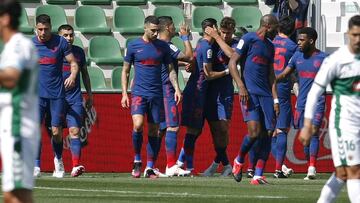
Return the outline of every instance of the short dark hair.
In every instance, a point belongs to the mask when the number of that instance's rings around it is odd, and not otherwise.
[[[286,16],[282,17],[279,21],[279,28],[278,26],[279,32],[280,32],[288,36],[292,34],[294,32],[295,28],[295,21],[293,17],[289,16]]]
[[[58,31],[59,32],[62,30],[69,30],[74,31],[73,27],[71,25],[67,24],[62,24],[64,25],[59,26]]]
[[[348,26],[349,31],[353,26],[360,26],[360,15],[356,15],[352,17],[349,19]]]
[[[17,30],[19,26],[20,22],[21,11],[22,9],[20,3],[16,0],[2,0],[0,3],[0,16],[7,14],[10,16],[10,25],[9,25],[12,29]]]
[[[148,16],[147,16],[144,21],[144,24],[152,24],[159,25],[159,20],[156,16],[152,15]]]
[[[45,14],[41,14],[37,16],[36,19],[36,24],[42,23],[40,24],[46,24],[46,23],[50,25],[51,25],[51,21],[50,16],[49,16]]]
[[[204,20],[203,20],[201,24],[203,32],[204,30],[205,32],[206,27],[214,27],[212,26],[217,25],[217,21],[213,18],[208,18]]]
[[[160,28],[160,32],[161,32],[165,31],[167,26],[171,25],[173,22],[173,21],[172,17],[168,16],[160,16],[162,17],[158,17]]]
[[[317,33],[315,29],[310,27],[306,27],[301,29],[300,29],[298,33],[299,34],[306,34],[308,38],[313,39],[315,42],[318,36]]]
[[[221,20],[220,24],[220,28],[227,29],[235,29],[236,23],[234,19],[230,17],[225,17]]]

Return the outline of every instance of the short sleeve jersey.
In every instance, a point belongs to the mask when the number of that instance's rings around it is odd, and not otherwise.
[[[213,63],[214,59],[213,48],[211,43],[205,39],[200,39],[196,47],[194,54],[194,58],[196,61],[196,66],[189,78],[189,84],[193,84],[199,86],[197,87],[201,87],[199,89],[205,90],[207,85],[207,82],[205,78],[205,74],[203,69],[203,65],[209,63]]]
[[[5,99],[8,97],[2,97],[0,104],[13,105],[19,105],[15,108],[21,108],[25,105],[30,101],[38,97],[37,93],[38,73],[38,56],[35,48],[32,42],[20,33],[18,33],[13,35],[10,39],[5,45],[0,58],[0,70],[3,70],[7,68],[13,68],[18,69],[21,73],[20,78],[16,87],[10,90],[5,88],[0,87],[0,93],[11,93],[12,99]]]
[[[269,79],[270,69],[273,64],[274,58],[274,46],[269,39],[258,36],[256,32],[249,32],[242,37],[237,46],[235,50],[240,56],[240,63],[242,67],[243,71],[243,76],[245,83],[247,89],[250,94],[254,94],[262,96],[271,96],[271,89]]]
[[[170,47],[170,51],[172,62],[173,65],[176,72],[177,74],[178,72],[178,62],[177,58],[180,52],[181,52],[179,48],[178,48],[171,42],[167,42],[169,47]],[[163,64],[162,67],[162,81],[163,85],[168,84],[170,84],[168,68],[169,67]]]
[[[275,75],[280,75],[283,71],[287,66],[290,59],[296,51],[297,47],[297,46],[291,39],[278,36],[277,35],[273,41],[273,42],[275,49],[275,51],[274,64],[273,64]],[[290,97],[291,89],[291,80],[287,77],[284,81],[277,83],[277,89],[278,97],[284,98],[288,98]]]
[[[79,72],[76,77],[75,83],[75,87],[70,89],[65,90],[66,101],[70,103],[77,102],[81,102],[82,100],[81,92],[80,77],[80,71]],[[80,70],[83,68],[87,68],[83,66],[86,64],[86,59],[85,54],[82,48],[78,47],[79,46],[71,45],[71,50],[78,64]],[[65,58],[63,61],[63,79],[64,81],[70,76],[71,72],[71,67],[67,60]]]
[[[309,92],[314,81],[314,79],[323,61],[327,56],[327,54],[323,52],[319,51],[314,52],[311,57],[305,57],[302,51],[297,51],[290,60],[288,66],[289,68],[296,69],[298,73],[299,87],[299,94],[297,100],[297,109],[302,110],[306,109],[305,108],[306,100],[308,93]],[[321,102],[324,102],[325,98],[321,97],[323,98]]]
[[[132,94],[139,96],[162,97],[162,81],[161,76],[163,63],[165,65],[172,63],[170,47],[166,42],[157,39],[153,41],[149,42],[144,41],[141,37],[132,41],[128,44],[127,51],[124,60],[130,64],[134,64],[135,71],[132,89]]]
[[[64,57],[70,54],[71,52],[70,48],[67,43],[66,39],[58,35],[53,34],[50,40],[46,42],[40,42],[37,36],[33,37],[33,42],[38,50],[39,58],[39,96],[45,98],[56,99],[65,97],[65,90],[63,82],[62,72],[63,62]]]

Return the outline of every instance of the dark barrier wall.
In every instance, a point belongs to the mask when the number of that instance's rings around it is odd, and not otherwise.
[[[96,93],[94,97],[97,114],[97,122],[92,126],[92,130],[88,137],[88,145],[83,148],[81,162],[85,167],[87,172],[130,172],[132,168],[133,152],[131,136],[132,128],[132,123],[130,113],[130,109],[125,109],[121,108],[121,94],[101,93]],[[236,94],[234,101],[233,117],[231,122],[230,139],[228,150],[229,159],[232,161],[237,154],[243,137],[247,132],[245,124],[243,121],[239,104],[238,96]],[[214,157],[214,152],[209,129],[206,125],[201,136],[197,141],[195,151],[195,170],[201,172],[211,164]],[[330,172],[334,169],[331,158],[330,143],[327,130],[331,96],[327,95],[327,111],[321,130],[321,136],[319,158],[317,169],[318,172]],[[303,148],[297,138],[297,130],[291,129],[288,138],[288,149],[285,162],[288,166],[293,168],[297,172],[306,172],[307,168],[306,161],[303,152]],[[51,148],[49,137],[43,132],[42,139],[43,144],[42,163],[41,169],[44,171],[53,171],[53,154]],[[164,140],[163,141],[159,157],[156,165],[161,171],[165,171],[166,162]],[[66,172],[71,172],[71,157],[69,149],[65,149],[63,156]],[[146,156],[147,130],[145,127],[144,134],[144,142],[142,150],[142,158],[144,163],[146,163]],[[266,167],[266,172],[274,172],[275,162],[271,154]],[[178,153],[181,148],[185,132],[185,128],[181,128],[178,138]],[[64,138],[68,132],[64,131]],[[296,97],[293,97],[293,104]]]

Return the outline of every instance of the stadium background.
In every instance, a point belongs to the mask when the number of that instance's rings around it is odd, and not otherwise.
[[[266,6],[263,0],[200,0],[183,1],[179,0],[89,0],[20,0],[25,9],[22,17],[20,30],[30,37],[34,36],[34,17],[40,13],[47,13],[52,17],[53,31],[57,30],[58,25],[68,23],[75,26],[76,37],[75,44],[84,48],[87,55],[89,71],[93,89],[95,93],[95,105],[98,119],[87,139],[89,143],[82,152],[82,161],[88,172],[129,172],[132,167],[133,151],[131,137],[131,119],[129,109],[122,109],[120,105],[121,98],[120,89],[120,75],[123,57],[126,47],[126,43],[135,36],[139,36],[143,33],[142,24],[144,16],[154,14],[157,8],[163,8],[168,9],[169,15],[174,15],[180,10],[180,15],[192,28],[193,39],[191,42],[194,48],[197,41],[201,36],[200,30],[194,25],[196,20],[201,22],[201,18],[212,17],[232,16],[236,8],[244,14],[237,17],[237,26],[243,26],[252,31],[257,28],[261,14],[269,13],[271,8]],[[359,12],[358,3],[348,0],[324,0],[320,1],[310,0],[308,19],[309,24],[317,29],[319,33],[318,47],[322,50],[331,52],[345,43],[346,23],[349,17]],[[238,152],[242,137],[247,133],[242,117],[237,96],[235,95],[233,115],[230,132],[230,144],[228,148],[228,154],[231,161]],[[195,151],[195,166],[197,171],[202,172],[211,162],[214,156],[214,152],[208,126],[206,125],[197,143]],[[289,136],[288,148],[286,164],[297,172],[306,172],[307,167],[302,148],[296,138],[297,130],[291,129]],[[329,147],[329,140],[327,134],[327,121],[325,118],[324,123],[317,172],[329,172],[333,170]],[[43,132],[42,171],[53,171],[53,154],[48,136]],[[123,15],[127,9],[130,14],[125,18],[130,22],[117,24],[115,20],[116,11],[123,7]],[[157,163],[157,167],[164,171],[165,165],[164,141]],[[182,89],[185,85],[189,74],[181,68],[179,74],[179,82]],[[65,149],[64,158],[66,171],[71,171],[70,151]],[[274,160],[271,155],[265,171],[272,172],[274,168]],[[182,145],[185,130],[181,128],[178,138],[178,150]],[[77,12],[85,8],[89,9],[84,17],[78,17]],[[180,38],[175,38],[174,43],[182,48]],[[327,98],[327,115],[330,108],[330,94]],[[200,8],[206,8],[199,17],[195,10],[200,10]],[[142,156],[145,161],[145,144],[142,151]],[[145,135],[144,144],[147,138]]]

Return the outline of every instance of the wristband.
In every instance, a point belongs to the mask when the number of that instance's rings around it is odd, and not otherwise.
[[[277,97],[275,100],[274,98],[274,104],[279,104],[279,101]]]
[[[189,36],[187,35],[181,35],[180,38],[184,41],[189,41]]]
[[[230,71],[229,73],[229,69],[226,69],[224,70],[226,75],[229,75]]]

